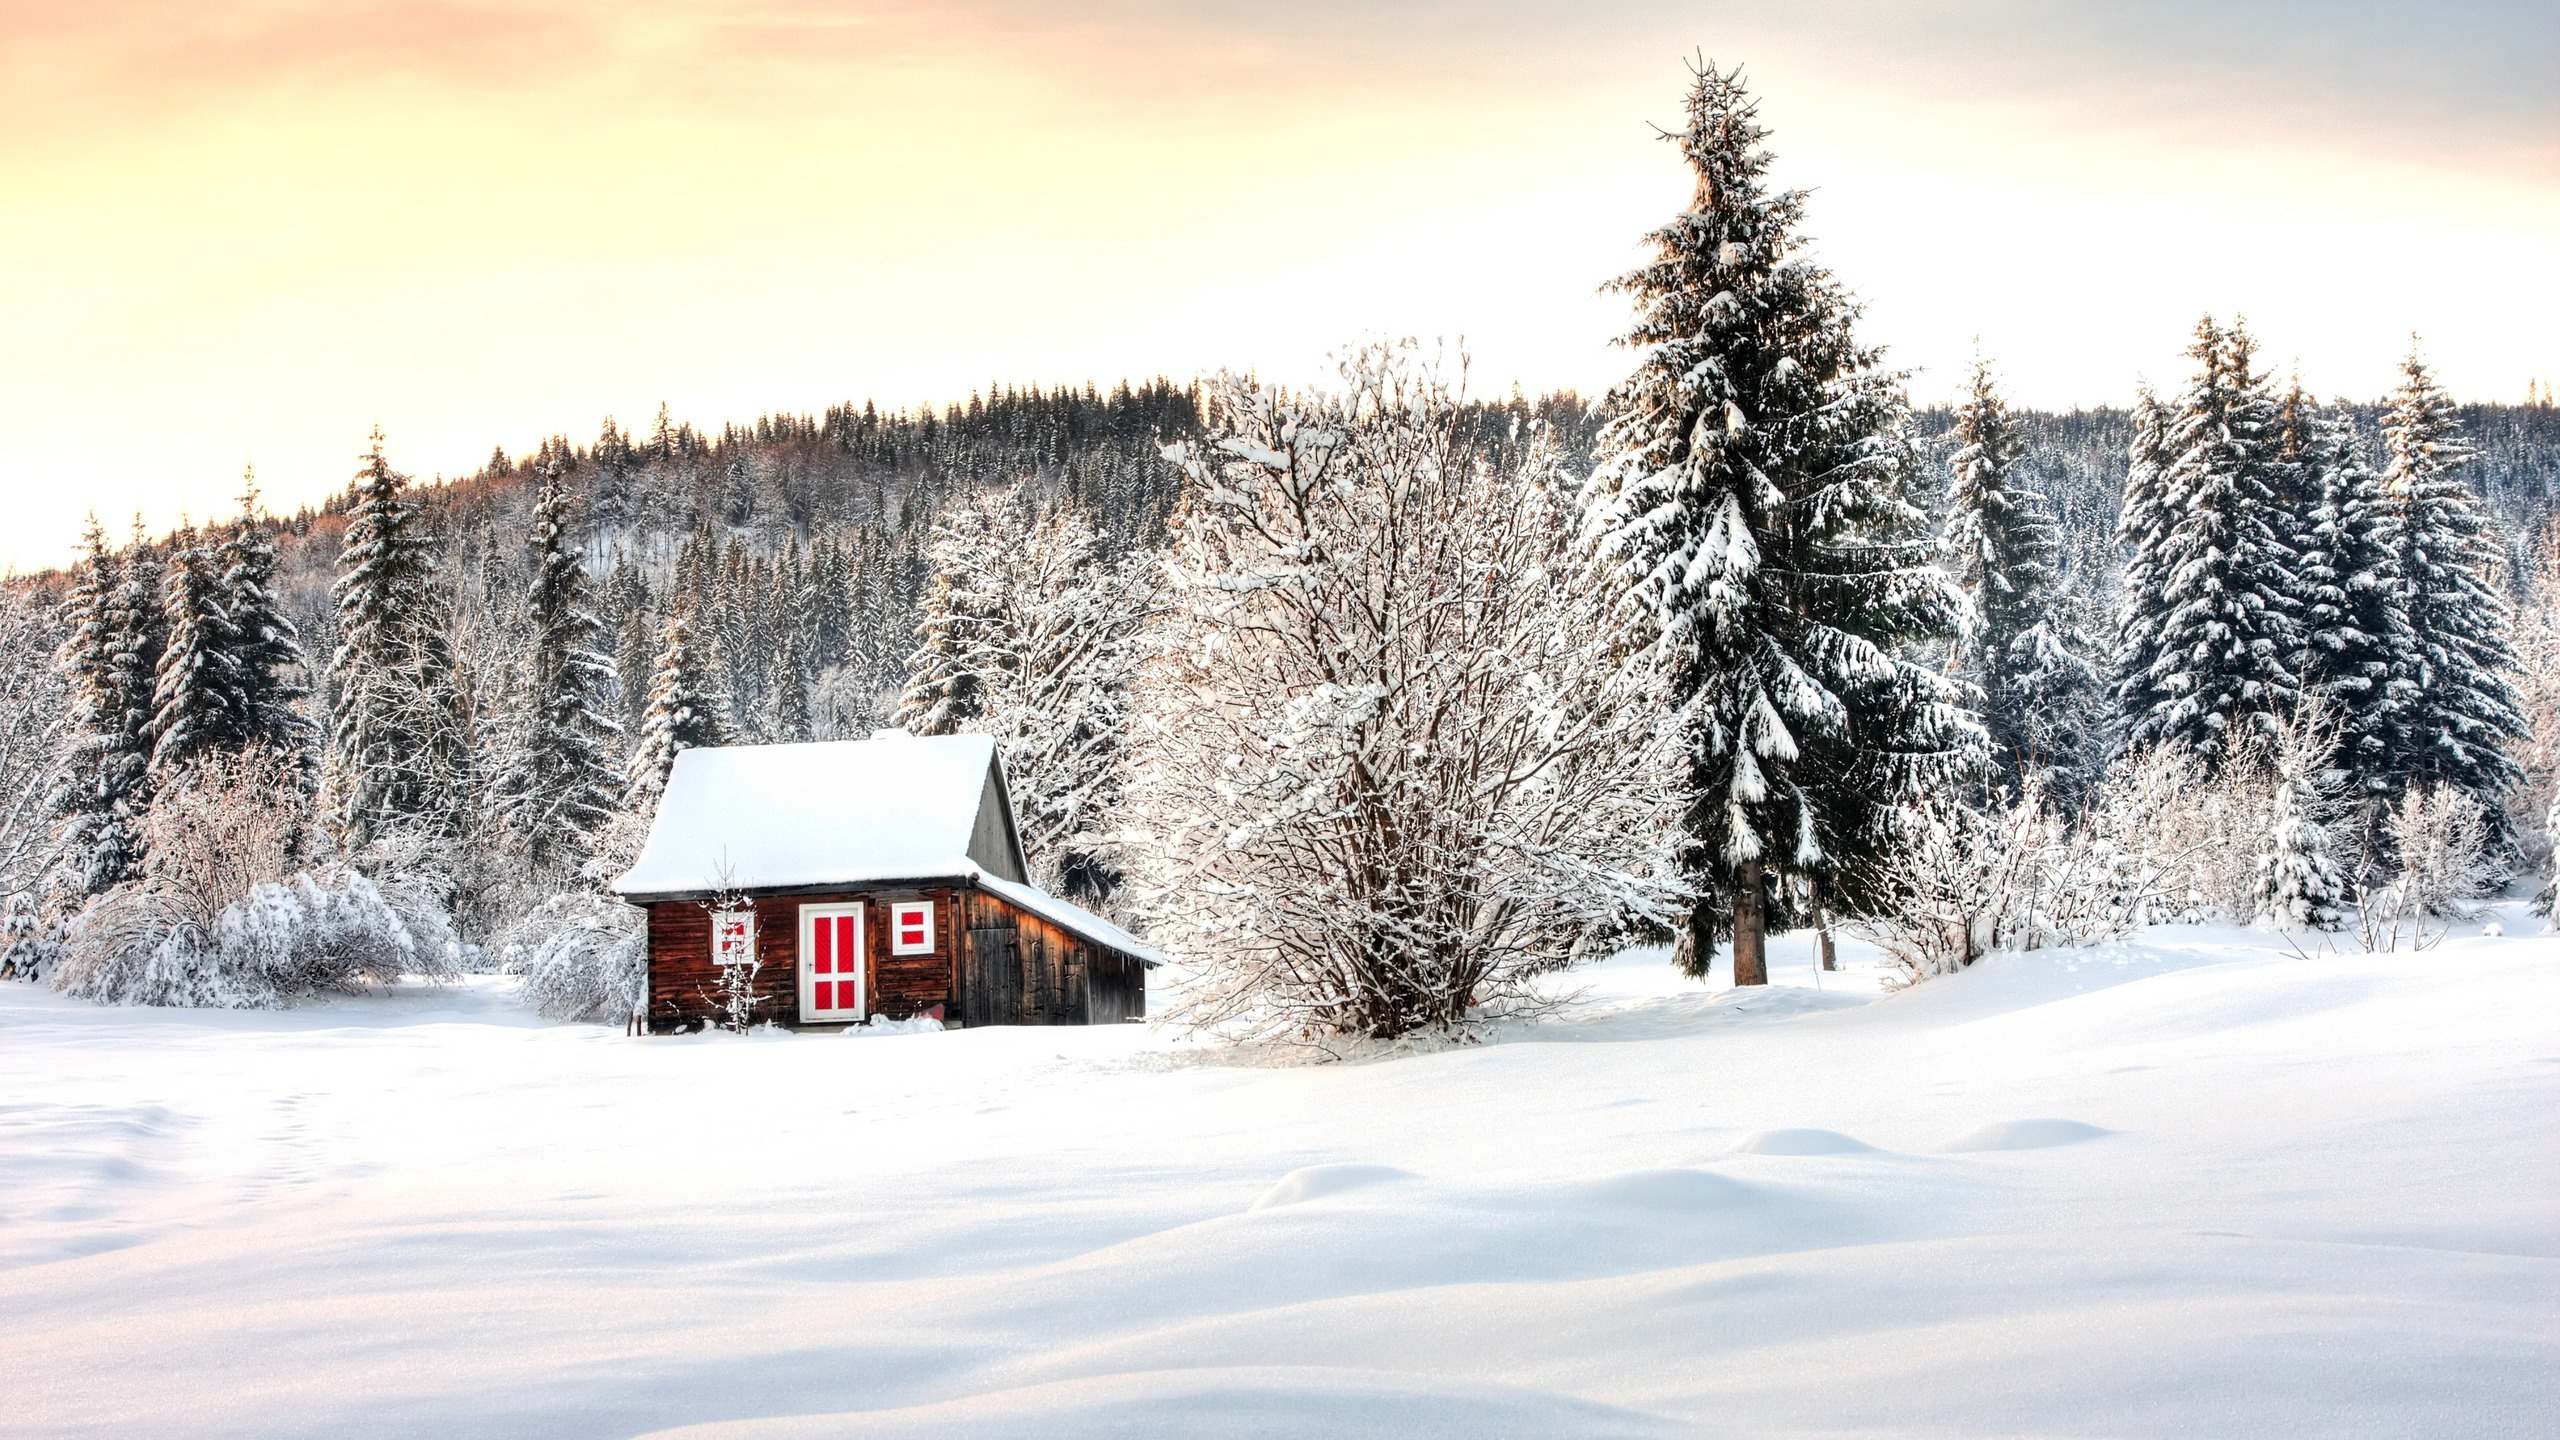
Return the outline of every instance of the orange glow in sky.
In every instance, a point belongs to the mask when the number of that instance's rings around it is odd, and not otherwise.
[[[1675,155],[1648,128],[1676,123],[1689,53],[1749,64],[1786,182],[1813,186],[1811,230],[1924,401],[1944,397],[1977,337],[2023,403],[2124,403],[2139,379],[2174,380],[2181,338],[2201,311],[2238,312],[2320,392],[2378,395],[2412,330],[2461,396],[2520,400],[2528,380],[2560,377],[2560,24],[2545,5],[1854,3],[1531,4],[729,0],[725,3],[0,0],[0,565],[60,564],[92,509],[112,525],[223,513],[247,462],[284,509],[341,486],[375,423],[411,472],[459,474],[558,432],[586,443],[607,415],[644,427],[662,401],[701,427],[869,396],[891,405],[956,400],[991,382],[1080,381],[1243,368],[1299,380],[1342,343],[1384,333],[1466,338],[1478,389],[1604,388],[1622,372],[1623,303],[1597,292],[1687,192]]]

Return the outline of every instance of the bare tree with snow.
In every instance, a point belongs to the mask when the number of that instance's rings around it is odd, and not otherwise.
[[[1571,496],[1551,454],[1534,445],[1500,468],[1479,447],[1448,382],[1402,346],[1350,355],[1335,393],[1290,394],[1230,380],[1213,389],[1214,438],[1168,451],[1190,476],[1191,495],[1174,520],[1163,612],[1139,684],[1130,740],[1129,816],[1120,847],[1148,933],[1196,972],[1181,1013],[1192,1023],[1250,1036],[1306,1038],[1445,1032],[1520,994],[1528,977],[1597,953],[1634,922],[1667,922],[1688,898],[1674,861],[1685,731],[1646,659],[1618,643],[1607,597],[1571,537]]]

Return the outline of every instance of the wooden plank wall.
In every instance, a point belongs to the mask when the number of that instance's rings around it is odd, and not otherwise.
[[[968,1024],[1107,1024],[1144,1018],[1145,970],[1136,960],[1092,944],[985,891],[909,889],[756,899],[759,969],[754,980],[753,1020],[797,1027],[799,907],[865,903],[871,1009],[892,1019],[904,1019],[943,1005],[946,1018]],[[695,903],[669,902],[649,906],[649,1028],[658,1034],[690,1030],[718,1022],[720,976],[709,955],[709,912]],[[890,955],[889,903],[922,898],[935,902],[934,953],[910,956]]]
[[[952,1002],[957,943],[952,922],[960,907],[954,891],[906,891],[756,898],[758,966],[753,982],[755,1023],[798,1024],[797,972],[800,906],[864,902],[870,1007],[892,1019],[903,1019]],[[719,972],[709,956],[709,911],[694,903],[666,902],[649,906],[649,1029],[661,1033],[694,1029],[716,1022],[721,1010]],[[920,955],[890,955],[888,900],[930,899],[936,904],[935,951]]]

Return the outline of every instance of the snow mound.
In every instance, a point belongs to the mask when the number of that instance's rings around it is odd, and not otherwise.
[[[1592,1201],[1621,1207],[1663,1210],[1684,1210],[1731,1206],[1752,1199],[1754,1188],[1742,1182],[1705,1170],[1676,1168],[1632,1172],[1605,1178],[1586,1187],[1583,1194]]]
[[[1788,1128],[1757,1131],[1744,1137],[1731,1147],[1731,1153],[1788,1156],[1804,1156],[1861,1153],[1875,1153],[1874,1148],[1850,1136],[1834,1131],[1815,1128]]]
[[[939,1034],[945,1030],[944,1022],[930,1016],[919,1015],[903,1020],[875,1018],[865,1025],[849,1025],[843,1028],[841,1034],[853,1037],[875,1037],[920,1034]]]
[[[2103,1128],[2065,1119],[2030,1118],[1987,1124],[1966,1132],[1941,1148],[1948,1153],[1958,1153],[2047,1148],[2100,1137],[2114,1133]]]
[[[1315,1200],[1361,1188],[1417,1178],[1410,1172],[1390,1166],[1353,1163],[1337,1163],[1306,1167],[1290,1172],[1249,1206],[1247,1214]]]
[[[1693,1433],[1663,1418],[1558,1394],[1490,1384],[1432,1382],[1417,1376],[1326,1367],[1272,1366],[1153,1371],[1090,1377],[896,1409],[717,1422],[654,1432],[640,1440],[917,1440],[944,1436],[984,1440],[1135,1440],[1139,1437],[1218,1437],[1222,1440],[1294,1440],[1318,1435],[1334,1440],[1479,1440],[1483,1437],[1536,1436],[1551,1440],[1645,1440]]]

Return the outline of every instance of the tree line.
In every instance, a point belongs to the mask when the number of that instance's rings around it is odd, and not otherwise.
[[[1199,969],[1202,1021],[1253,1033],[1389,1035],[1448,1026],[1531,994],[1535,975],[1632,938],[1663,934],[1693,972],[1730,945],[1737,980],[1762,981],[1774,930],[1910,921],[1915,969],[2050,930],[2055,855],[2103,849],[2113,923],[2200,913],[2326,925],[2406,867],[2419,806],[2440,834],[2470,805],[2490,869],[2540,863],[2553,743],[2532,659],[2555,450],[2550,406],[2456,408],[2414,352],[2385,405],[2322,404],[2270,374],[2244,325],[2203,321],[2183,387],[2121,411],[2017,412],[1981,363],[1952,411],[1914,412],[1840,282],[1801,251],[1804,196],[1768,185],[1765,132],[1737,72],[1700,70],[1676,142],[1699,183],[1620,288],[1635,305],[1635,372],[1605,398],[1474,399],[1412,346],[1355,351],[1335,387],[1292,390],[1251,381],[991,392],[935,413],[846,406],[702,434],[669,418],[580,447],[559,436],[462,480],[415,485],[374,444],[340,498],[281,521],[260,514],[113,547],[94,526],[77,567],[14,594],[12,644],[53,647],[62,723],[0,752],[43,803],[0,813],[13,965],[97,977],[90,993],[128,999],[223,948],[236,896],[199,895],[200,935],[173,950],[145,922],[93,923],[133,895],[306,880],[366,968],[537,952],[628,973],[629,950],[552,941],[629,925],[593,897],[633,847],[675,754],[691,746],[859,737],[878,725],[998,735],[1041,883],[1132,919]],[[2182,775],[2229,803],[2256,897],[2225,903],[2122,827]],[[238,885],[184,859],[212,836],[267,857]],[[289,937],[241,949],[292,985],[325,975]],[[2023,901],[1980,876],[2013,871],[2031,836],[2045,885]],[[610,1008],[575,975],[550,986],[568,1010]],[[123,959],[80,966],[82,936],[112,933]]]

